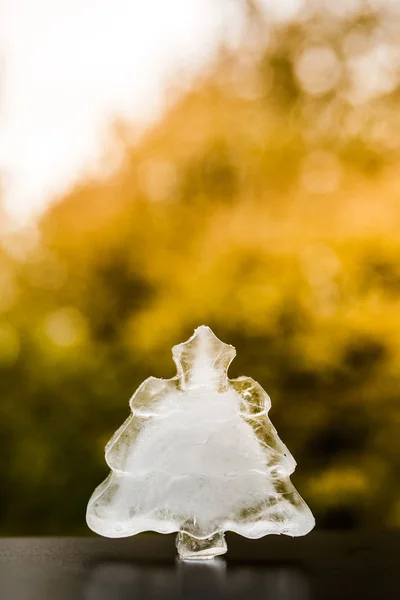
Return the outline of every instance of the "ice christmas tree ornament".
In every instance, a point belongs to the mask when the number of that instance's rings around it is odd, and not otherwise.
[[[177,367],[177,376],[167,380],[150,377],[138,389],[130,401],[132,413],[106,446],[106,460],[111,470],[109,476],[94,492],[88,504],[87,521],[90,528],[101,535],[111,537],[125,537],[149,530],[164,533],[178,532],[177,545],[180,557],[184,559],[211,558],[227,551],[224,531],[232,531],[248,538],[258,538],[268,534],[305,535],[314,527],[314,517],[292,484],[289,477],[297,463],[279,437],[268,417],[270,398],[258,383],[249,377],[228,378],[227,370],[236,353],[235,348],[220,341],[208,326],[200,326],[188,341],[173,347],[173,357]]]

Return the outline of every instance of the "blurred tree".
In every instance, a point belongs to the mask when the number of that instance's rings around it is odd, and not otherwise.
[[[309,1],[295,20],[252,24],[252,34],[235,55],[223,49],[218,63],[169,109],[163,118],[134,145],[125,144],[123,163],[110,176],[82,182],[49,209],[39,224],[39,240],[23,259],[13,260],[4,252],[5,289],[15,291],[1,309],[0,327],[1,413],[1,533],[85,533],[84,512],[91,490],[105,475],[103,448],[111,433],[128,412],[127,399],[144,377],[173,375],[170,346],[188,337],[195,326],[205,323],[239,350],[231,375],[247,374],[260,382],[273,397],[272,419],[300,463],[294,481],[316,514],[319,526],[342,527],[400,526],[400,441],[397,432],[400,422],[400,314],[398,307],[400,244],[398,238],[400,215],[398,178],[400,118],[398,109],[400,44],[395,32],[400,16],[394,8],[361,4],[352,11]]]

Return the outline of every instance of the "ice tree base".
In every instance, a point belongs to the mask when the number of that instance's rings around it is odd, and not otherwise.
[[[219,555],[226,553],[227,547],[223,532],[218,532],[208,538],[200,539],[191,536],[185,533],[181,532],[177,534],[176,544],[179,556],[182,560],[200,560],[211,559]]]

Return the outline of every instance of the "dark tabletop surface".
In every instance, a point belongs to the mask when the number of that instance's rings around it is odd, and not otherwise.
[[[400,599],[400,533],[365,533],[361,534],[313,532],[305,538],[269,536],[259,540],[249,540],[233,535],[227,535],[228,555],[210,561],[185,563],[178,560],[175,555],[174,536],[150,535],[144,534],[132,538],[113,540],[98,537],[76,538],[0,538],[0,598],[7,600],[137,600],[229,599],[238,600],[316,600],[322,598],[339,600]]]

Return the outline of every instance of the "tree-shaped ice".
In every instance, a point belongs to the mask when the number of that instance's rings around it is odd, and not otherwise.
[[[126,537],[148,530],[164,533],[178,532],[178,550],[181,558],[210,558],[226,551],[224,532],[229,530],[249,538],[256,538],[269,534],[304,535],[314,527],[313,515],[288,478],[295,468],[296,462],[279,437],[268,417],[270,398],[257,382],[247,376],[229,380],[227,370],[236,353],[234,347],[221,342],[207,326],[200,326],[188,341],[173,347],[173,356],[178,372],[174,378],[167,380],[150,377],[138,389],[129,402],[133,413],[114,435],[106,447],[106,460],[111,469],[110,475],[94,492],[88,504],[87,521],[90,528],[99,534],[110,537]]]

